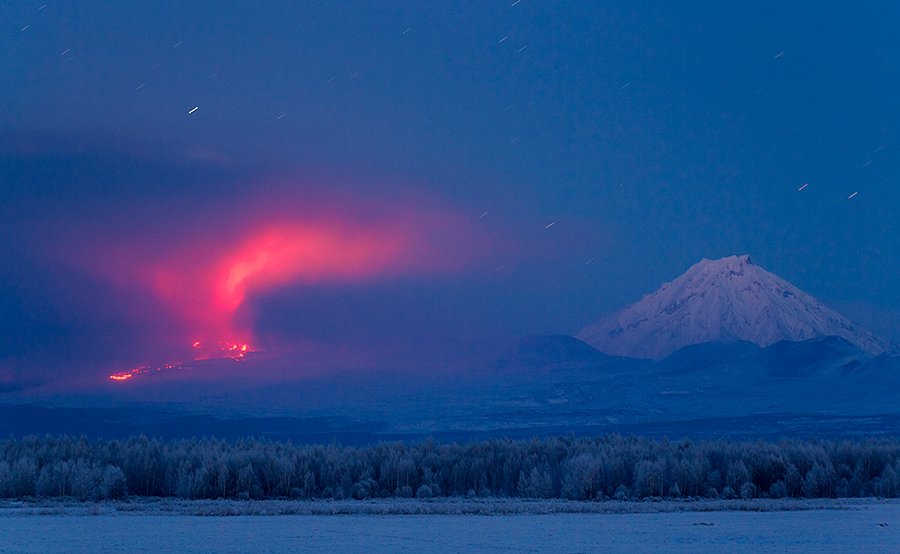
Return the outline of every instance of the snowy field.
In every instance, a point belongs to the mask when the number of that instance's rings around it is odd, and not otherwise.
[[[615,506],[604,513],[572,510],[541,514],[539,504],[534,512],[513,514],[494,511],[494,515],[458,515],[458,504],[444,513],[409,515],[418,504],[412,503],[393,515],[380,515],[366,508],[360,514],[348,509],[341,515],[188,515],[193,510],[209,514],[210,502],[201,508],[191,503],[139,504],[129,511],[110,505],[42,505],[7,503],[0,506],[0,553],[73,552],[77,553],[138,552],[224,553],[409,552],[443,553],[448,552],[654,552],[677,551],[700,552],[897,552],[900,545],[900,503],[874,500],[849,500],[832,503],[819,501],[783,505],[788,511],[772,511],[773,504],[756,506],[764,511],[704,511],[723,507],[721,503],[637,503],[644,513],[615,513],[628,503],[585,503]],[[443,510],[454,503],[430,504]],[[492,513],[483,506],[482,513]]]

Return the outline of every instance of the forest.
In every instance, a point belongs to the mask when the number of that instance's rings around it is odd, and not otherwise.
[[[593,438],[557,437],[526,440],[498,440],[443,444],[430,440],[414,443],[392,442],[368,446],[300,445],[252,439],[231,442],[209,438],[163,441],[142,436],[121,440],[93,440],[82,437],[54,436],[8,439],[0,442],[0,498],[40,498],[63,497],[86,501],[135,497],[170,497],[188,499],[358,499],[404,497],[488,497],[590,500],[664,498],[767,498],[900,497],[900,439],[871,439],[855,441],[783,440],[778,442],[714,440],[660,440],[612,435]]]

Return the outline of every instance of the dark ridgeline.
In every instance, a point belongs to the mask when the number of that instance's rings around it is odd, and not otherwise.
[[[875,439],[856,441],[787,440],[778,442],[692,441],[651,440],[614,435],[600,438],[553,438],[527,441],[495,440],[462,444],[438,444],[431,440],[415,444],[387,443],[363,447],[344,447],[333,444],[312,446],[252,440],[229,442],[212,438],[164,442],[142,436],[123,441],[89,440],[83,437],[30,437],[0,442],[0,498],[71,497],[81,500],[115,499],[130,496],[198,499],[235,498],[242,499],[287,498],[494,497],[593,499],[687,498],[822,497],[900,497],[900,439]]]

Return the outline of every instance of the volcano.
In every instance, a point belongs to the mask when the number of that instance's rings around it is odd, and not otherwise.
[[[583,329],[576,337],[606,354],[633,358],[662,359],[686,346],[707,343],[749,342],[764,347],[780,341],[803,341],[821,337],[838,336],[865,352],[877,355],[889,350],[891,345],[825,305],[814,297],[774,274],[753,263],[747,254],[712,260],[704,258],[679,277],[635,303]]]

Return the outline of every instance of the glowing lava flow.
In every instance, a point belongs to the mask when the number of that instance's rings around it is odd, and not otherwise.
[[[220,342],[211,348],[204,347],[201,341],[195,340],[192,344],[193,348],[199,352],[194,360],[221,359],[231,359],[238,361],[245,359],[248,354],[255,351],[248,343]]]
[[[168,363],[161,366],[154,367],[152,366],[141,366],[125,371],[109,375],[109,379],[116,381],[124,381],[139,375],[144,375],[158,373],[164,371],[185,369],[188,366],[181,362],[177,362],[173,363]]]
[[[219,342],[214,348],[205,348],[201,341],[197,340],[191,344],[194,350],[198,351],[194,358],[194,362],[210,360],[223,360],[244,361],[247,356],[255,351],[248,343]],[[190,369],[193,365],[183,362],[172,362],[159,366],[145,365],[109,375],[109,379],[115,381],[126,381],[137,376],[157,374],[164,372]]]

